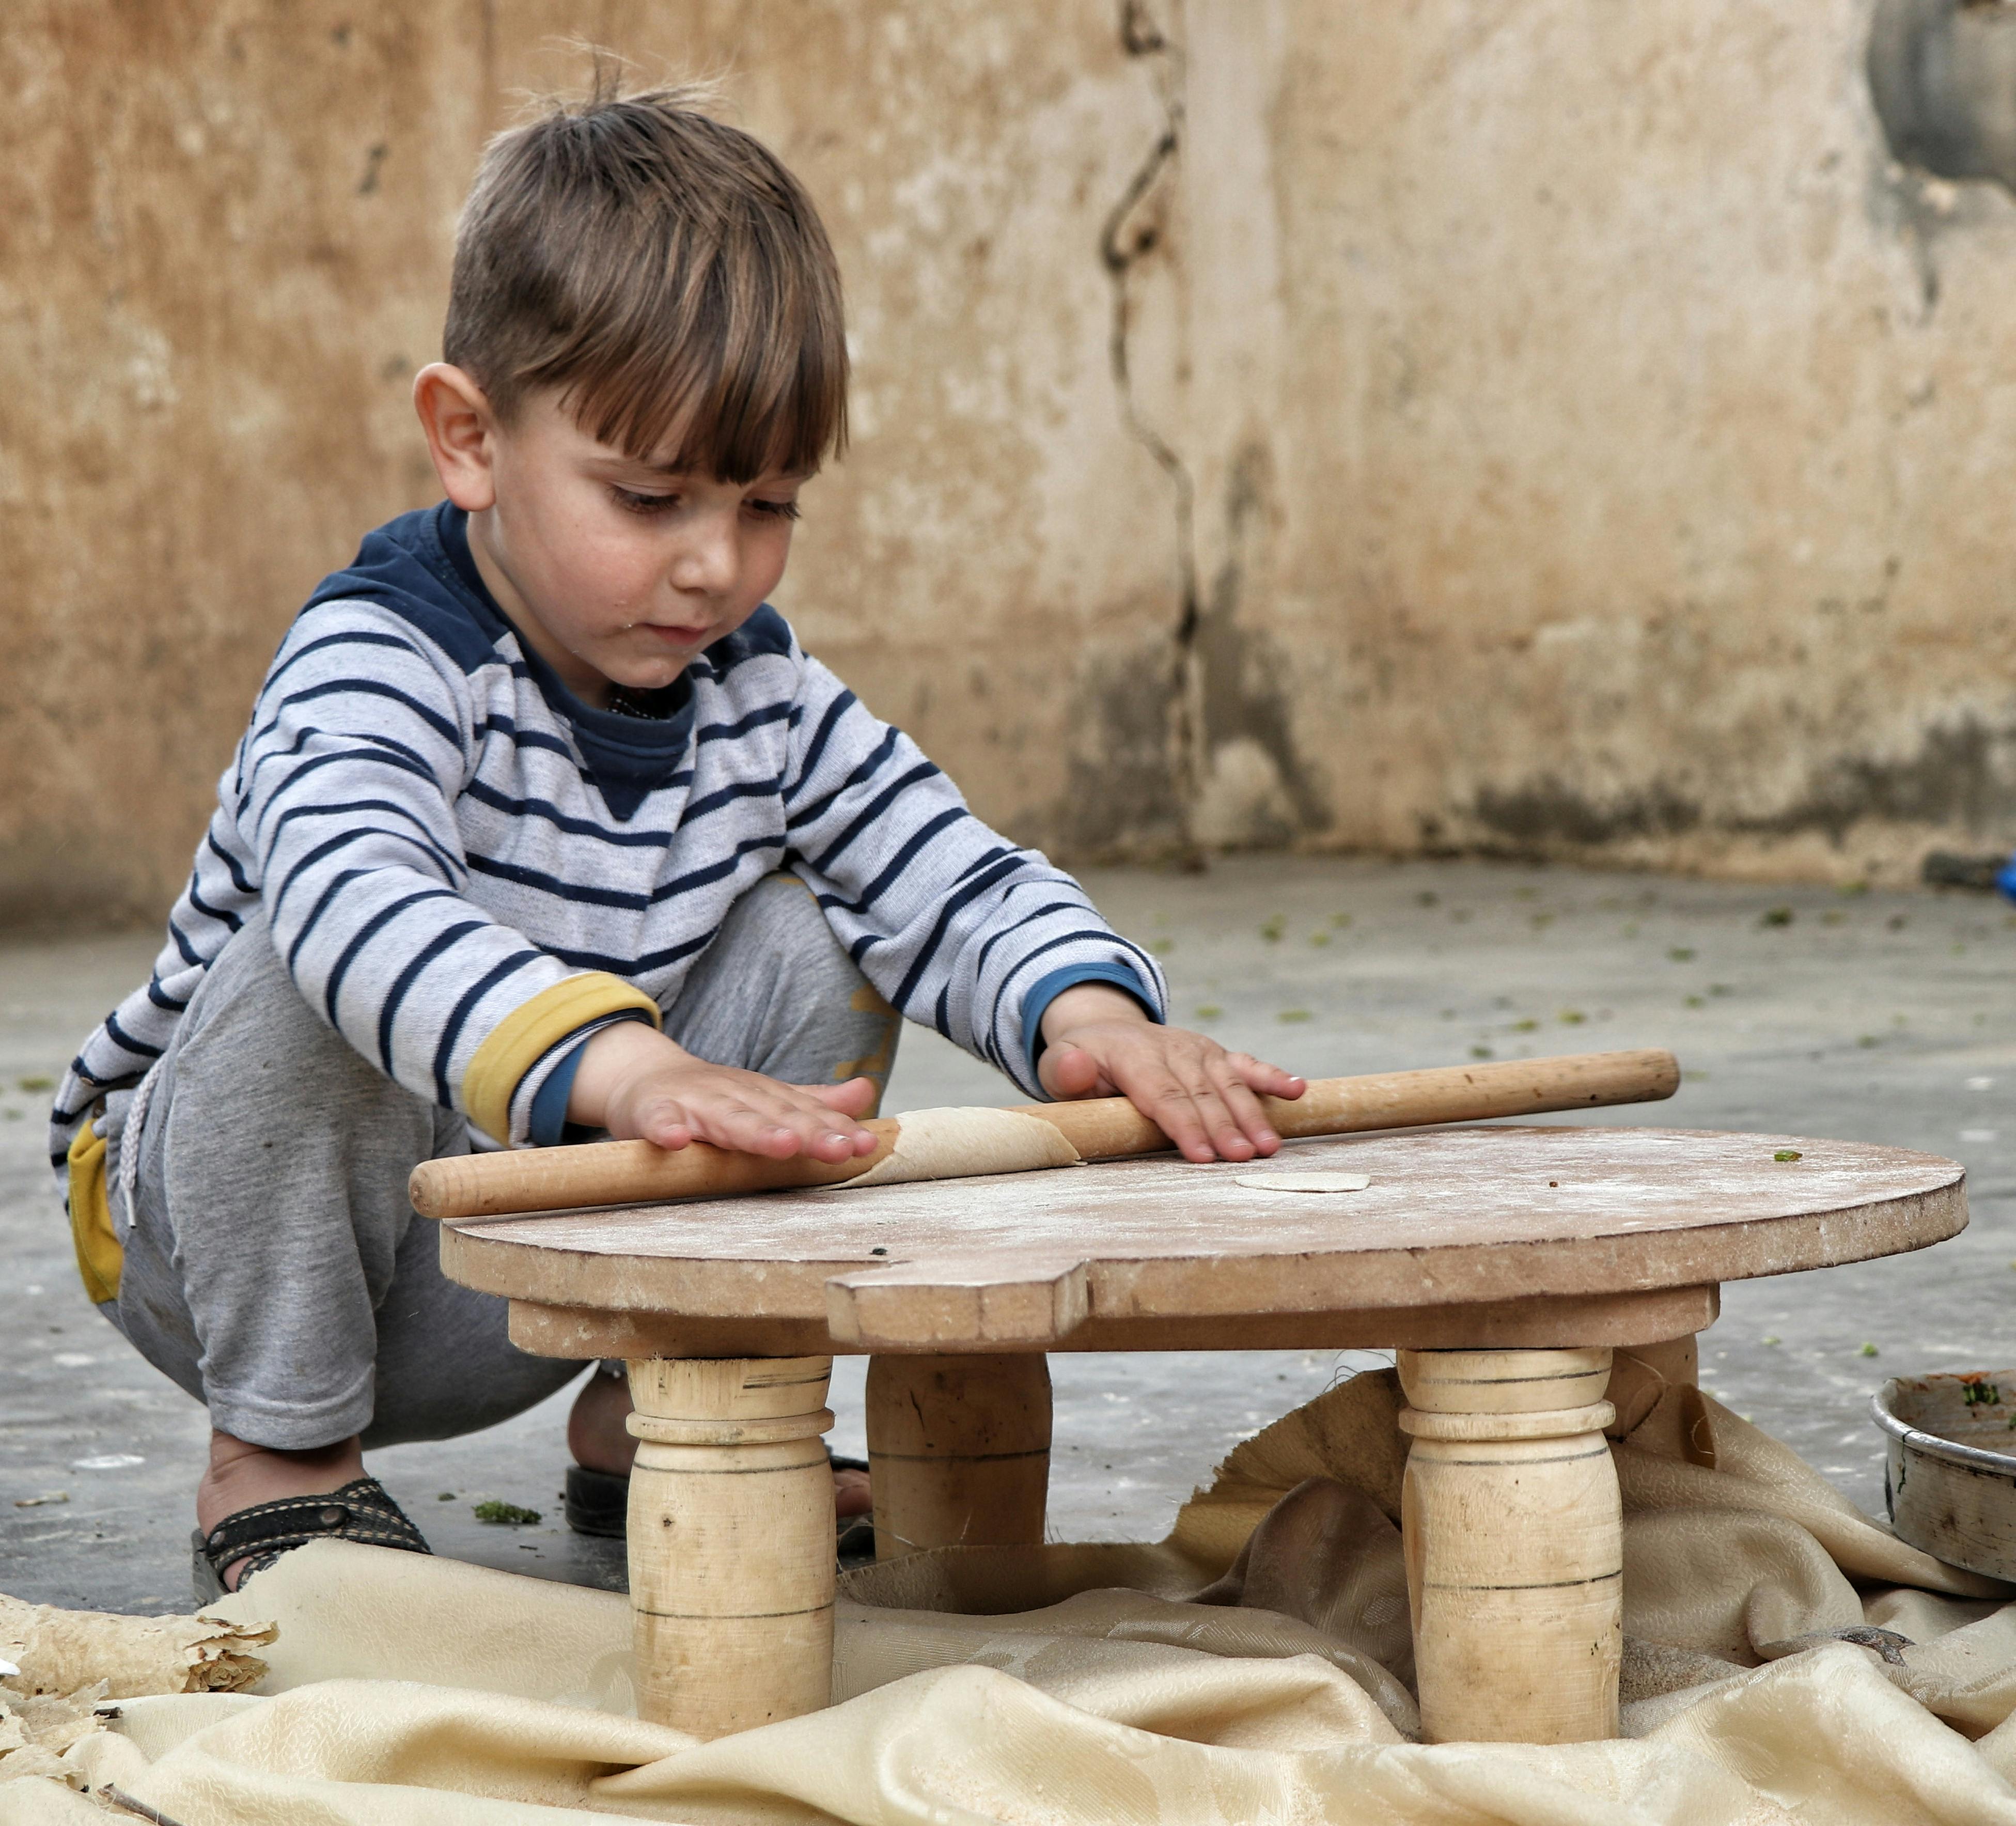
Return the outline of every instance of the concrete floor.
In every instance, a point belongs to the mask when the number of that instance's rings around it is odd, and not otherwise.
[[[1312,1076],[1618,1046],[1670,1045],[1687,1070],[1674,1102],[1593,1118],[1883,1140],[1957,1157],[1969,1166],[1974,1224],[1961,1237],[1917,1255],[1726,1288],[1723,1320],[1703,1340],[1704,1380],[1723,1399],[1795,1446],[1866,1507],[1881,1510],[1881,1453],[1866,1403],[1888,1374],[2016,1363],[2016,915],[1988,897],[1776,890],[1474,863],[1405,864],[1276,857],[1228,859],[1204,875],[1096,871],[1088,884],[1118,925],[1157,945],[1172,976],[1177,1017]],[[128,1349],[83,1298],[43,1158],[47,1079],[100,1012],[144,977],[154,942],[147,935],[0,948],[0,1590],[38,1601],[146,1612],[185,1608],[192,1493],[207,1435],[200,1411]],[[1054,1357],[1058,1412],[1050,1525],[1057,1538],[1154,1538],[1233,1443],[1377,1353]],[[565,1395],[486,1435],[377,1453],[372,1465],[445,1553],[518,1571],[618,1586],[621,1554],[557,1525]],[[888,1107],[1022,1100],[992,1071],[913,1027],[903,1041]],[[862,1360],[842,1360],[836,1371],[836,1450],[859,1452]],[[471,1506],[491,1495],[543,1512],[525,1529],[477,1523]]]

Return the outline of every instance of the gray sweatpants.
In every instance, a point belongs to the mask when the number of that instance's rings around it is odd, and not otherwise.
[[[207,974],[146,1088],[138,1136],[114,1131],[113,1180],[131,1183],[131,1210],[113,1198],[126,1253],[118,1299],[102,1309],[146,1359],[207,1406],[214,1427],[272,1449],[315,1449],[362,1433],[365,1447],[452,1436],[495,1424],[536,1403],[580,1373],[581,1364],[521,1353],[507,1340],[506,1302],[449,1282],[439,1270],[437,1227],[412,1212],[405,1188],[416,1163],[470,1150],[465,1120],[401,1088],[366,1061],[305,1003],[277,958],[263,917],[236,932]],[[699,1057],[801,1083],[833,1083],[859,1074],[885,1081],[901,1021],[841,949],[802,883],[770,877],[739,901],[665,1014],[665,1032]]]

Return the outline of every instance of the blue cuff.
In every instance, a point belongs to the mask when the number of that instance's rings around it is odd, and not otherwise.
[[[1023,1006],[1023,1040],[1032,1077],[1046,1044],[1041,1032],[1041,1021],[1050,1003],[1065,989],[1084,982],[1100,981],[1119,988],[1138,1000],[1151,1021],[1161,1025],[1165,1019],[1139,974],[1123,964],[1087,963],[1065,967],[1042,977],[1025,996]]]
[[[649,1017],[642,1010],[629,1010],[597,1022],[582,1034],[547,1077],[534,1097],[529,1118],[529,1140],[534,1146],[553,1146],[567,1140],[569,1128],[566,1111],[587,1041],[617,1020],[648,1021]]]

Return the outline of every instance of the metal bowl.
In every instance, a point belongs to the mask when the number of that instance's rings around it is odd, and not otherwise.
[[[1871,1412],[1886,1438],[1885,1500],[1898,1536],[1950,1565],[2004,1579],[2016,1580],[2016,1369],[1892,1378],[1871,1399]]]

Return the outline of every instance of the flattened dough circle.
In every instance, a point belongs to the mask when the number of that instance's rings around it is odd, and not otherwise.
[[[1269,1191],[1297,1193],[1344,1193],[1366,1190],[1372,1183],[1370,1175],[1336,1172],[1303,1171],[1244,1174],[1237,1176],[1235,1183],[1242,1187]]]

